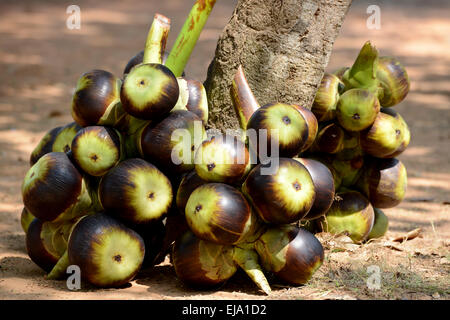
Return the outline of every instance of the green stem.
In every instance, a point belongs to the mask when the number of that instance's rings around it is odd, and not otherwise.
[[[162,64],[163,53],[164,53],[170,28],[170,19],[160,14],[155,14],[153,22],[147,37],[144,53],[143,60],[143,64],[150,63],[155,63]]]
[[[362,48],[359,53],[357,58],[351,68],[346,71],[343,76],[342,79],[345,85],[346,90],[353,88],[360,88],[367,89],[371,91],[376,94],[378,94],[379,81],[376,76],[378,66],[379,54],[377,49],[368,40]]]
[[[266,278],[258,261],[258,254],[253,250],[249,249],[245,249],[238,247],[234,247],[234,253],[233,257],[235,262],[242,268],[258,287],[264,291],[268,296],[271,292],[271,288]]]
[[[177,77],[181,76],[205,24],[216,1],[217,0],[197,0],[190,12],[180,32],[166,61],[165,66],[169,68],[174,74]]]

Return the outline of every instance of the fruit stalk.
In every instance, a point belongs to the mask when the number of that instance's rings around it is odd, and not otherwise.
[[[268,296],[271,292],[271,288],[263,272],[261,267],[258,262],[258,254],[253,250],[245,249],[238,247],[234,247],[234,261],[242,268],[258,287],[264,291]]]
[[[177,77],[181,76],[186,65],[204,26],[216,1],[217,0],[197,0],[190,12],[170,52],[165,64],[174,74]]]
[[[70,263],[68,258],[68,254],[67,249],[47,276],[46,278],[50,280],[55,280],[62,279],[66,274],[67,267],[71,264]]]
[[[249,120],[252,115],[260,106],[255,97],[249,85],[244,73],[242,66],[240,65],[237,70],[232,82],[232,85],[230,89],[231,93],[231,97],[235,111],[238,117],[240,126],[242,130],[246,130],[247,124]]]
[[[143,59],[143,64],[150,63],[155,63],[162,64],[163,55],[164,53],[170,28],[170,19],[160,14],[155,14],[153,22],[148,34],[145,47]]]

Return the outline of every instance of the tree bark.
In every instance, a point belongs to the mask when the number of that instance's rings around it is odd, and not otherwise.
[[[230,89],[233,77],[239,65],[242,65],[249,84],[260,105],[275,102],[294,103],[311,108],[317,89],[328,63],[334,41],[337,37],[352,0],[239,0],[232,17],[219,38],[214,59],[209,66],[207,78],[204,84],[207,92],[209,104],[209,113],[208,128],[218,129],[224,131],[228,128],[235,129],[239,128],[238,119],[234,111],[230,96]]]

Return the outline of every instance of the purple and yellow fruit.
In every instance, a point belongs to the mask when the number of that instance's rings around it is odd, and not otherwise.
[[[251,167],[250,155],[245,144],[237,137],[231,135],[216,135],[207,140],[203,141],[197,150],[195,156],[195,170],[200,178],[209,182],[218,182],[232,184],[239,183],[249,171]]]
[[[306,230],[292,225],[283,225],[270,228],[255,242],[255,247],[261,260],[263,268],[268,271],[272,272],[280,279],[290,284],[299,285],[306,284],[323,263],[324,257],[324,251],[320,242],[313,234]]]
[[[380,110],[380,105],[377,96],[368,90],[364,89],[350,89],[341,95],[336,108],[336,116],[339,123],[343,128],[349,131],[361,131],[371,126]]]
[[[316,195],[313,179],[305,166],[298,161],[288,158],[279,158],[279,164],[272,163],[265,165],[260,164],[251,170],[246,179],[242,187],[242,191],[253,206],[263,221],[276,224],[284,224],[298,221],[307,215],[314,203]]]
[[[139,52],[128,61],[124,69],[123,73],[124,77],[129,73],[132,68],[138,65],[143,63],[144,54],[144,50],[142,50]],[[166,50],[162,56],[162,64],[166,64],[165,63],[169,54]]]
[[[245,249],[234,246],[223,245],[199,239],[190,231],[188,231],[175,241],[172,254],[174,268],[178,278],[184,283],[193,287],[207,289],[215,288],[224,283],[235,274],[239,267],[243,269],[256,285],[260,288],[268,295],[271,291],[270,286],[258,262],[258,255],[253,249]]]
[[[357,243],[366,240],[373,226],[375,217],[373,207],[366,197],[356,191],[345,191],[337,194],[337,196],[331,207],[325,216],[323,225],[324,227],[324,231],[336,234],[346,232],[353,241]]]
[[[61,152],[51,152],[41,157],[28,171],[22,183],[22,192],[23,202],[28,211],[34,216],[43,221],[53,221],[62,215],[79,201],[80,197],[85,193],[83,179],[80,173],[72,163],[66,154]]]
[[[108,71],[100,70],[93,70],[83,74],[78,81],[72,101],[72,116],[76,123],[83,127],[97,125],[113,125],[116,120],[116,111],[115,109],[120,102],[120,92],[121,80]]]
[[[53,142],[52,148],[52,152],[68,152],[72,149],[71,148],[72,141],[75,136],[82,128],[83,127],[79,126],[76,122],[72,122],[68,124],[67,124],[60,129],[55,138]]]
[[[52,246],[52,234],[48,228],[44,228],[44,224],[40,219],[35,218],[30,224],[27,231],[26,236],[26,246],[27,252],[30,258],[34,263],[47,272],[49,272],[57,262],[60,257],[56,251]]]
[[[364,152],[374,157],[380,158],[391,157],[398,150],[406,140],[404,135],[408,135],[409,130],[405,126],[401,120],[383,111],[377,114],[377,116],[372,126],[366,130],[362,131],[360,137],[360,143]]]
[[[48,131],[42,138],[38,144],[33,150],[30,156],[30,166],[34,165],[39,159],[41,157],[46,154],[50,152],[52,152],[52,147],[56,137],[58,133],[61,129],[63,127],[57,127]]]
[[[127,283],[135,277],[143,262],[145,254],[145,247],[144,242],[140,235],[115,219],[103,213],[98,213],[83,218],[76,224],[70,236],[68,246],[68,256],[70,264],[79,266],[82,278],[94,285],[100,287],[119,287]]]
[[[397,58],[385,56],[379,58],[378,66],[376,75],[382,89],[379,93],[380,104],[384,107],[391,107],[396,105],[403,101],[409,92],[410,86],[409,77],[405,68]]]
[[[193,170],[185,174],[180,183],[177,190],[176,200],[176,204],[179,211],[184,215],[185,213],[185,208],[188,200],[192,192],[198,187],[202,185],[208,183],[199,177],[195,170]]]
[[[80,130],[74,138],[72,142],[71,148],[74,161],[84,172],[92,176],[101,176],[108,172],[113,167],[117,164],[122,157],[121,137],[113,128],[100,126],[89,126]]]
[[[130,71],[126,76],[122,84],[120,91],[120,99],[123,109],[131,115],[140,119],[150,120],[162,118],[170,112],[176,104],[179,94],[179,88],[177,80],[173,73],[164,65],[156,63],[145,63],[134,67]]]
[[[403,137],[402,141],[400,145],[396,150],[395,152],[388,155],[384,156],[384,158],[394,158],[396,157],[405,151],[409,144],[411,139],[411,136],[409,128],[406,122],[400,114],[393,109],[391,108],[382,108],[381,112],[388,114],[394,117],[400,122],[402,127]]]
[[[125,222],[132,224],[144,224],[163,219],[169,210],[171,205],[173,196],[171,183],[167,177],[155,166],[142,159],[132,158],[121,162],[102,177],[99,188],[99,196],[102,207],[110,214]]]
[[[296,105],[294,105],[297,109],[302,115],[306,121],[308,125],[308,138],[300,152],[304,152],[310,148],[314,142],[316,138],[318,131],[318,121],[316,117],[312,111],[302,106]]]
[[[404,199],[407,187],[407,172],[405,167],[401,161],[394,158],[386,159],[370,158],[366,163],[363,170],[363,173],[357,182],[356,186],[369,200],[374,207],[379,208],[391,208],[396,206]]]
[[[177,79],[179,87],[179,97],[175,106],[172,110],[185,110],[190,111],[197,115],[202,121],[205,126],[208,120],[208,105],[206,91],[203,85],[200,81],[179,77]]]
[[[214,243],[197,238],[191,231],[188,231],[175,241],[172,254],[173,264],[177,277],[184,283],[190,286],[204,288],[216,287],[222,284],[234,275],[237,270],[237,267],[233,259],[233,247]]]
[[[331,161],[331,165],[334,169],[337,175],[341,176],[340,187],[350,187],[354,185],[357,181],[361,175],[363,171],[362,169],[364,164],[364,157],[361,155],[356,153],[353,157],[345,160],[336,158]]]
[[[386,233],[388,229],[389,225],[388,217],[386,216],[382,210],[378,208],[374,208],[375,218],[374,224],[367,238],[368,240],[383,237]]]
[[[316,195],[314,202],[311,208],[307,214],[303,219],[307,220],[311,220],[316,219],[324,215],[328,211],[332,204],[334,199],[335,192],[335,188],[334,179],[332,173],[327,166],[318,161],[313,159],[301,158],[293,158],[298,161],[306,167],[312,178]]]
[[[143,130],[140,137],[140,143],[143,157],[154,163],[168,174],[173,173],[177,174],[189,171],[194,168],[194,159],[195,153],[202,142],[206,134],[203,124],[200,118],[192,112],[184,110],[171,111],[167,117],[156,125],[148,124]]]
[[[262,162],[266,156],[271,157],[275,156],[272,152],[272,139],[278,140],[278,151],[280,157],[293,157],[298,155],[303,149],[307,143],[309,131],[307,119],[299,112],[295,106],[282,103],[275,103],[262,106],[255,111],[250,118],[247,124],[247,130],[254,130],[258,139],[250,139],[250,148],[257,153]]]
[[[35,218],[28,210],[24,207],[21,213],[21,215],[20,219],[22,228],[25,233],[27,233],[28,228],[31,223]]]
[[[257,221],[257,217],[253,213],[251,207],[243,195],[236,189],[226,184],[220,183],[208,183],[197,187],[191,194],[187,202],[185,209],[186,220],[190,228],[197,237],[204,240],[226,245],[232,245],[237,244],[245,240],[256,231]]]
[[[344,149],[344,141],[345,135],[344,131],[338,124],[334,123],[329,123],[331,124],[326,125],[320,129],[316,139],[311,149],[312,152],[322,152],[332,154],[338,153]]]
[[[312,106],[311,110],[316,117],[319,122],[329,121],[335,118],[336,114],[336,107],[340,96],[343,92],[344,88],[344,84],[339,78],[339,77],[333,74],[325,73],[322,79],[316,94],[314,102]]]

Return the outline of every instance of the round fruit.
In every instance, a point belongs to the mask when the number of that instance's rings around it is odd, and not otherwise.
[[[238,137],[230,135],[216,135],[207,140],[203,141],[197,151],[195,157],[195,169],[199,177],[205,181],[214,182],[221,182],[231,184],[237,183],[242,180],[249,170],[251,165],[250,160],[250,156],[246,146]]]
[[[103,213],[98,213],[83,218],[76,224],[70,236],[68,246],[68,255],[70,264],[76,265],[80,267],[82,277],[92,284],[101,287],[119,287],[127,283],[134,278],[141,266],[145,255],[145,249],[143,239],[134,231],[113,218]]]
[[[43,221],[53,221],[71,207],[78,201],[79,197],[84,191],[82,187],[82,176],[69,159],[65,153],[59,152],[51,152],[41,157],[28,171],[22,183],[22,192],[23,202],[28,211],[34,216]]]
[[[173,196],[171,184],[169,180],[158,168],[142,159],[134,158],[123,161],[109,171],[102,179],[100,183],[99,190],[100,201],[102,206],[107,212],[112,214],[122,220],[134,224],[149,223],[163,218],[167,213],[171,205]]]
[[[269,229],[255,242],[255,247],[261,259],[263,267],[267,270],[272,272],[279,278],[288,283],[298,285],[307,283],[313,275],[322,264],[324,259],[324,251],[320,242],[313,234],[306,230],[292,225],[283,225]]]
[[[325,231],[335,234],[346,232],[348,233],[350,238],[355,242],[361,242],[365,240],[373,227],[374,221],[374,210],[368,199],[358,192],[354,191],[347,191],[338,193],[336,198],[331,207],[325,216]]]
[[[313,180],[306,167],[297,161],[289,158],[279,158],[278,164],[273,162],[268,165],[258,164],[248,175],[243,185],[242,190],[259,215],[265,222],[279,224],[285,224],[295,222],[303,218],[310,210],[315,201],[316,193]]]
[[[220,183],[208,183],[200,186],[193,191],[189,198],[185,208],[186,220],[189,226],[196,236],[201,239],[210,241],[221,244],[228,245],[236,244],[242,241],[254,230],[256,217],[252,215],[251,207],[247,202],[244,196],[236,189],[228,185]]]
[[[81,129],[73,139],[71,148],[74,160],[83,171],[92,176],[102,176],[118,163],[121,157],[121,146],[119,134],[112,128],[100,126],[90,126]]]

